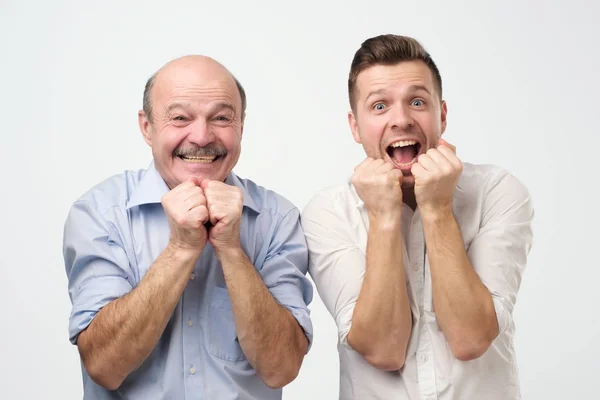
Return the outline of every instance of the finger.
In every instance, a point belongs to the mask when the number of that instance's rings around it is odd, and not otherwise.
[[[212,225],[216,225],[219,221],[225,218],[226,214],[225,209],[226,207],[220,204],[212,204],[208,206],[209,219]]]
[[[426,170],[432,172],[437,170],[437,168],[436,164],[431,157],[427,154],[421,154],[418,159],[417,163],[413,164],[413,166],[417,164],[419,164]]]
[[[446,147],[447,146],[442,146],[438,148],[439,152],[444,155],[447,160],[452,164],[455,169],[459,169],[462,168],[462,163],[458,157],[456,155],[451,149]]]
[[[373,173],[386,163],[383,159],[371,159],[369,163],[367,163],[364,170],[370,173]]]
[[[201,187],[206,190],[207,189],[224,188],[231,187],[231,185],[229,185],[223,182],[214,180],[213,180],[206,179],[201,182]]]
[[[422,165],[418,163],[414,163],[411,167],[411,173],[415,179],[415,183],[425,174],[428,172],[424,169]]]
[[[188,180],[181,183],[171,190],[170,191],[169,193],[180,193],[191,188],[196,187],[196,186],[192,181]]]
[[[197,227],[199,227],[205,224],[209,219],[209,214],[207,209],[205,205],[201,205],[191,209],[188,214],[190,218],[191,221],[194,221],[198,223]]]
[[[187,198],[183,203],[188,211],[196,207],[201,206],[206,206],[207,202],[206,197],[201,193],[197,194],[195,194]]]
[[[364,168],[373,161],[373,159],[369,157],[367,157],[360,163],[356,166],[355,165],[354,171],[360,170]]]
[[[441,138],[439,138],[438,141],[438,147],[441,146],[445,146],[450,149],[453,153],[456,153],[456,147],[445,140]]]
[[[381,164],[378,164],[374,170],[373,173],[378,175],[387,173],[395,169],[394,165],[392,163],[382,160]]]
[[[243,199],[239,198],[234,195],[214,195],[208,198],[207,203],[208,206],[215,205],[221,205],[230,207],[233,209],[237,209],[243,205]]]
[[[452,170],[453,166],[451,162],[438,149],[429,149],[426,154],[435,162],[438,169],[445,171]],[[451,153],[451,151],[444,147],[440,147],[442,148]]]
[[[203,190],[200,187],[196,186],[191,186],[189,187],[180,189],[180,190],[177,194],[177,198],[182,200],[183,201],[184,201],[191,197],[197,196],[201,194],[203,194]]]
[[[203,191],[209,201],[212,202],[226,200],[230,200],[233,202],[242,200],[243,196],[241,189],[230,185],[224,184],[221,186],[214,186],[208,187]]]
[[[390,173],[393,177],[399,184],[400,185],[402,184],[403,176],[403,172],[399,169],[394,168]]]

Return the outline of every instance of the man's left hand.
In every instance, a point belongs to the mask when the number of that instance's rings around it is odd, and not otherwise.
[[[207,201],[209,220],[212,225],[209,229],[208,234],[208,238],[217,253],[228,249],[238,249],[240,246],[240,226],[243,204],[243,194],[241,189],[218,181],[204,180],[201,184],[203,191]]]
[[[422,213],[431,214],[431,213],[451,211],[452,199],[458,181],[463,169],[462,162],[456,157],[456,148],[444,140],[440,138],[438,142],[437,148],[429,149],[426,153],[419,156],[417,163],[413,164],[411,171],[415,181],[414,190],[417,204]]]

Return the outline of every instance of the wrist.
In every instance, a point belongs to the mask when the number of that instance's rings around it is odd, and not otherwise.
[[[168,252],[169,255],[174,256],[183,260],[190,259],[197,259],[203,251],[204,246],[194,247],[179,242],[175,240],[170,240],[165,251]]]
[[[217,258],[222,264],[225,263],[234,262],[244,258],[245,254],[239,243],[235,243],[235,244],[219,246],[217,247],[213,245],[214,250]]]
[[[380,231],[394,231],[401,228],[401,224],[402,216],[400,211],[396,213],[376,214],[369,214],[369,223],[370,229],[376,229]]]
[[[449,220],[454,217],[453,211],[451,205],[446,206],[428,207],[420,208],[421,219],[425,223],[438,223]]]

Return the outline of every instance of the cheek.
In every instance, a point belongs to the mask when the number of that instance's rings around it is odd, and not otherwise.
[[[428,115],[423,118],[420,118],[419,122],[420,128],[422,132],[425,136],[427,140],[429,147],[434,147],[440,135],[441,131],[441,123],[438,119],[434,118],[430,115]]]
[[[386,125],[384,119],[374,118],[368,118],[359,123],[359,129],[362,138],[364,142],[368,142],[369,144],[378,146],[384,134]]]
[[[229,153],[236,153],[240,151],[241,134],[236,130],[230,129],[232,130],[223,131],[219,136],[220,141]]]
[[[179,129],[172,127],[167,128],[160,132],[155,143],[158,145],[158,150],[163,156],[172,154],[174,150],[178,148],[184,140],[185,136]]]

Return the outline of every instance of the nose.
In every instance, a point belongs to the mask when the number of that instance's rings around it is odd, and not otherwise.
[[[186,138],[190,143],[194,143],[200,147],[203,147],[210,143],[215,142],[215,137],[210,126],[205,119],[199,118],[187,127],[190,129],[190,130]]]
[[[391,124],[393,128],[401,130],[408,130],[414,126],[414,120],[410,108],[406,105],[399,104],[399,105],[393,108]]]

